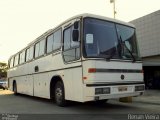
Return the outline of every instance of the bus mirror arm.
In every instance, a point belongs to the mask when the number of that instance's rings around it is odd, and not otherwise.
[[[74,22],[74,29],[78,29],[79,27],[79,21],[75,21],[77,22]]]

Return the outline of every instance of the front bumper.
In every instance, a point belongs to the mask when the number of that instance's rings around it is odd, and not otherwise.
[[[88,87],[86,86],[84,90],[84,102],[87,101],[91,101],[100,100],[107,99],[116,98],[136,96],[142,95],[144,91],[144,89],[142,90],[137,91],[136,88],[136,86],[144,86],[144,84],[137,84],[135,85],[121,85],[105,86],[96,86]],[[94,94],[96,93],[95,89],[96,91],[96,88],[110,88],[110,93],[106,94]],[[124,89],[119,89],[121,88],[126,88]]]

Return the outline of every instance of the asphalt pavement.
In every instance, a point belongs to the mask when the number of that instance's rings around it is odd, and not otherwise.
[[[146,90],[142,96],[134,97],[133,98],[134,103],[135,102],[144,103],[148,104],[146,103],[151,104],[155,104],[160,105],[160,90]]]
[[[0,89],[0,120],[49,120],[53,119],[58,120],[64,119],[65,120],[69,119],[74,120],[90,120],[88,119],[97,120],[129,120],[130,116],[135,115],[140,115],[144,117],[146,115],[154,114],[158,116],[156,120],[160,120],[160,90],[146,90],[142,96],[134,97],[133,96],[132,103],[125,103],[121,102],[120,103],[118,99],[112,99],[110,100],[105,104],[101,106],[97,106],[91,103],[74,103],[69,106],[65,107],[58,107],[53,101],[45,99],[23,95],[19,95],[15,96],[12,92],[8,90],[4,90]]]

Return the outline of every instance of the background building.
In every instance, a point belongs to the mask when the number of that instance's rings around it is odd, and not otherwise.
[[[143,61],[144,79],[147,88],[151,88],[160,89],[160,10],[159,10],[155,12],[139,18],[132,21],[130,22],[135,25],[137,30],[137,36],[140,52]]]

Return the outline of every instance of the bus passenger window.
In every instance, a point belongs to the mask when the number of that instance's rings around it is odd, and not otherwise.
[[[19,54],[15,56],[14,61],[14,66],[18,65],[19,61]]]
[[[20,59],[19,63],[21,64],[25,62],[25,51],[24,51],[20,53]]]
[[[10,63],[9,67],[12,68],[13,66],[13,59],[14,61],[13,56],[10,61]]]
[[[38,56],[44,55],[45,49],[45,40],[41,40],[43,41],[40,41],[40,45],[39,48],[40,46],[39,51],[39,55]]]
[[[54,33],[54,39],[53,46],[53,50],[56,50],[60,48],[61,46],[61,29],[60,29]]]
[[[47,37],[47,53],[48,53],[52,52],[53,42],[53,34]]]
[[[26,51],[26,62],[29,61],[29,55],[30,51],[29,47]]]
[[[34,51],[34,46],[32,46],[30,47],[29,60],[32,60],[33,59]]]
[[[35,58],[38,57],[39,53],[39,44],[38,42],[35,46]]]
[[[34,47],[32,46],[26,50],[26,62],[32,60],[33,58],[33,53]]]

